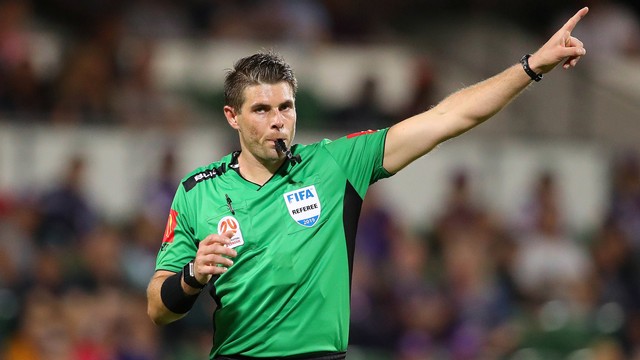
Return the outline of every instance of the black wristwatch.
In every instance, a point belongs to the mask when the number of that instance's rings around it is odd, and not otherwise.
[[[195,277],[194,264],[193,260],[192,260],[185,265],[182,271],[183,275],[183,279],[185,283],[194,288],[199,289],[203,289],[206,285],[199,282]]]
[[[531,58],[531,54],[526,54],[521,58],[520,62],[526,74],[533,80],[537,82],[541,81],[543,77],[543,75],[542,74],[538,74],[531,69],[528,60],[530,56]]]

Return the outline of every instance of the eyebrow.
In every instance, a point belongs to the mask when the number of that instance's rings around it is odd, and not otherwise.
[[[257,104],[253,104],[250,108],[251,111],[253,111],[265,108],[269,109],[273,107],[269,104],[265,103],[255,103]],[[287,100],[277,105],[278,109],[284,105],[291,107],[293,107],[294,103],[293,100]]]

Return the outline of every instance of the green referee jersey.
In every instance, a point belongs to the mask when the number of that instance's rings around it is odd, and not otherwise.
[[[273,357],[320,352],[347,351],[350,305],[350,287],[356,229],[362,201],[369,186],[376,181],[391,175],[382,167],[385,137],[388,129],[352,134],[334,141],[325,140],[309,145],[293,145],[292,152],[301,156],[301,163],[293,165],[287,161],[270,180],[261,186],[243,179],[237,171],[237,153],[227,155],[219,161],[195,170],[184,179],[176,192],[161,248],[158,255],[156,269],[177,272],[196,255],[199,240],[213,233],[221,233],[228,229],[237,229],[231,244],[238,254],[228,271],[213,279],[211,294],[218,305],[214,314],[214,335],[211,356],[232,354],[254,357]]]

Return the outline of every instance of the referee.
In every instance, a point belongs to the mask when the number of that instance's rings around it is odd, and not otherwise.
[[[148,286],[148,314],[157,325],[166,324],[184,317],[206,285],[215,303],[213,344],[209,359],[345,359],[348,342],[350,286],[356,230],[361,204],[369,186],[377,181],[391,176],[444,141],[461,134],[486,120],[503,108],[532,82],[562,63],[564,68],[572,68],[585,53],[584,45],[570,33],[589,9],[583,7],[533,55],[525,55],[520,62],[491,78],[452,94],[430,110],[407,119],[387,129],[355,133],[333,141],[325,140],[309,145],[293,144],[296,126],[295,100],[297,81],[290,66],[278,55],[272,52],[255,54],[239,60],[226,77],[224,114],[230,126],[239,133],[240,149],[207,166],[196,169],[183,179],[176,192],[157,259],[156,271]]]

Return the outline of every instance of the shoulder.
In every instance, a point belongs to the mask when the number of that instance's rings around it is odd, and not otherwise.
[[[183,187],[185,192],[189,191],[196,187],[199,183],[210,180],[214,179],[223,174],[228,170],[229,165],[228,165],[231,155],[228,155],[216,162],[214,162],[206,166],[199,167],[193,170],[184,177],[181,181]]]
[[[351,151],[355,148],[378,148],[383,145],[388,131],[388,127],[383,129],[375,130],[366,130],[348,134],[334,140],[328,140],[326,139],[320,142],[321,146],[331,149],[344,149],[344,151]]]
[[[308,153],[317,151],[320,149],[324,148],[328,144],[332,142],[332,140],[328,139],[323,139],[321,140],[313,143],[307,144],[297,144],[293,145],[291,149],[293,153]]]

